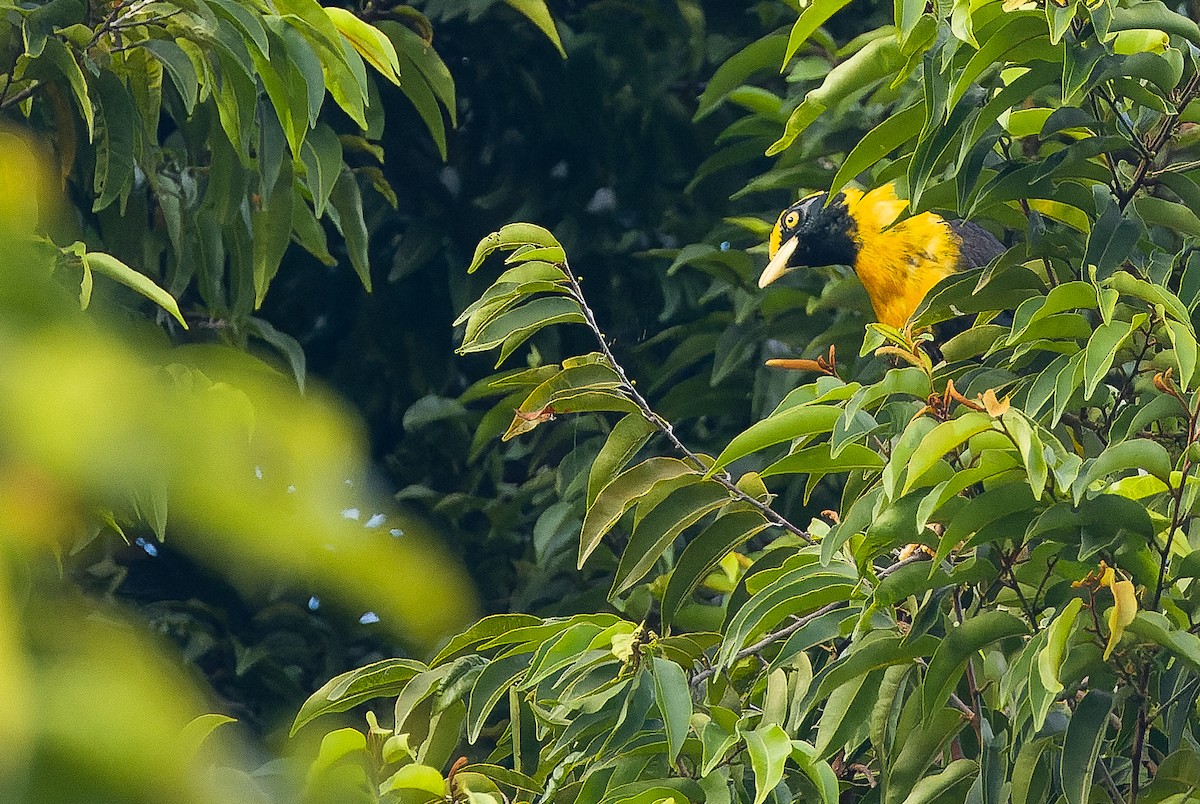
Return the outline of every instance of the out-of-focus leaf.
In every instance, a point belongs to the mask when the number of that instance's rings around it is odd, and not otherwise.
[[[563,58],[568,57],[547,6],[545,0],[504,0],[507,4],[525,16],[542,31],[555,47]]]

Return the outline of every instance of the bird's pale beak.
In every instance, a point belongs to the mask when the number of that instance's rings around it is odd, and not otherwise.
[[[784,275],[789,269],[788,262],[798,247],[799,241],[798,236],[793,236],[779,248],[766,267],[760,277],[758,282],[759,288],[764,288]]]

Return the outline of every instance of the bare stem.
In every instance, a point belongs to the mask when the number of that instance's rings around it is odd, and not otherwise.
[[[683,454],[686,460],[702,472],[708,472],[709,466],[679,439],[670,423],[655,411],[629,378],[623,366],[617,360],[608,344],[607,340],[583,294],[579,281],[567,262],[557,264],[568,279],[575,301],[579,304],[588,326],[593,333],[606,360],[618,376],[624,392],[637,406],[642,416],[663,434],[676,450]],[[770,522],[795,535],[811,545],[814,541],[810,534],[786,519],[768,504],[739,488],[727,472],[713,473],[712,478],[726,489],[732,496],[754,508]]]

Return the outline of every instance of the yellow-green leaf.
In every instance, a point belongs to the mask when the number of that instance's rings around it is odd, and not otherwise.
[[[95,272],[108,277],[128,287],[157,304],[169,313],[187,330],[188,326],[179,309],[177,302],[167,291],[157,285],[149,278],[135,270],[111,255],[99,252],[90,252],[82,255],[85,268],[85,284],[87,284],[86,271]]]
[[[339,32],[366,61],[393,84],[400,85],[400,67],[396,51],[390,39],[381,31],[349,11],[338,7],[326,6],[325,11]]]

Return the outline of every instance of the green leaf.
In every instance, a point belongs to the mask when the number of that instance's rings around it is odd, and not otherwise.
[[[485,617],[474,624],[467,630],[453,636],[447,644],[430,663],[430,667],[439,665],[460,655],[468,648],[501,635],[510,633],[520,628],[526,628],[540,625],[542,621],[533,615],[523,614],[498,614]]]
[[[1046,447],[1039,426],[1018,410],[1006,414],[1004,425],[1020,453],[1028,479],[1029,486],[1035,498],[1040,499],[1045,489],[1049,474],[1049,469],[1046,457]]]
[[[393,84],[400,85],[400,69],[395,48],[390,40],[383,32],[346,9],[327,5],[324,9],[338,31],[364,59],[368,63]]]
[[[845,445],[837,457],[831,457],[831,444],[825,443],[811,447],[800,449],[773,463],[761,472],[761,477],[783,474],[810,474],[820,476],[835,472],[846,472],[858,469],[879,470],[885,465],[885,460],[877,452],[863,445],[851,443]]]
[[[931,658],[922,689],[922,699],[923,723],[930,724],[945,705],[964,672],[970,659],[984,646],[1003,639],[1028,633],[1028,626],[1020,619],[1005,611],[991,610],[975,615],[958,626],[951,628]]]
[[[199,89],[199,80],[194,66],[191,60],[179,45],[172,41],[153,39],[148,39],[140,45],[160,61],[170,76],[183,102],[186,114],[191,115],[196,105]],[[89,117],[89,139],[91,135],[91,121]]]
[[[1157,611],[1137,611],[1132,623],[1127,626],[1126,630],[1144,639],[1152,642],[1166,649],[1188,665],[1195,672],[1200,673],[1200,637],[1187,631],[1177,630],[1165,616]]]
[[[1113,699],[1110,694],[1098,689],[1090,689],[1076,707],[1065,734],[1060,766],[1063,794],[1068,804],[1087,804],[1096,762],[1108,728],[1108,719],[1113,707]]]
[[[490,234],[478,243],[472,260],[467,270],[468,274],[474,273],[491,253],[497,250],[512,251],[522,246],[561,247],[561,245],[548,230],[535,224],[525,223],[513,223],[503,226],[500,230]]]
[[[368,234],[364,218],[361,194],[357,180],[348,168],[343,168],[335,181],[329,200],[332,207],[337,213],[335,223],[345,239],[348,253],[353,266],[367,292],[371,292],[372,287],[368,251]]]
[[[775,66],[782,63],[788,38],[780,33],[759,38],[725,60],[711,76],[699,98],[693,121],[697,122],[710,114],[721,105],[730,93],[750,79],[755,73],[774,70]]]
[[[257,9],[253,11],[245,5],[234,0],[207,0],[206,6],[217,15],[232,23],[248,46],[252,43],[259,52],[265,54],[269,52],[269,44],[267,35],[264,29],[264,21]]]
[[[804,741],[795,740],[791,742],[792,748],[791,757],[800,769],[809,779],[818,792],[821,804],[836,804],[839,800],[839,786],[837,776],[827,762],[818,759],[815,747]]]
[[[446,161],[448,153],[445,125],[442,115],[442,111],[433,87],[413,61],[407,50],[400,50],[399,57],[403,70],[408,77],[401,85],[401,89],[415,108],[438,149],[442,161]]]
[[[414,676],[426,669],[420,662],[408,659],[385,659],[339,675],[331,679],[309,697],[301,707],[291,727],[290,734],[294,736],[300,728],[323,714],[346,711],[368,700],[380,697],[389,697],[399,694]]]
[[[682,461],[674,458],[656,457],[647,460],[623,472],[602,488],[592,505],[588,508],[581,533],[579,558],[577,568],[581,569],[602,538],[617,522],[626,511],[651,491],[657,483],[694,474],[699,480],[699,472]]]
[[[680,555],[670,576],[662,598],[661,613],[664,624],[670,624],[689,594],[717,567],[724,556],[739,545],[770,525],[756,510],[731,510],[719,518],[688,544]]]
[[[668,745],[667,756],[668,762],[673,764],[678,756],[686,739],[693,708],[691,693],[687,677],[683,669],[677,663],[654,656],[651,668],[655,687],[655,701],[663,720]]]
[[[95,110],[88,92],[86,80],[72,51],[58,37],[48,37],[45,42],[43,58],[54,66],[67,81],[78,108],[86,124],[88,141],[94,141],[95,119]]]
[[[849,0],[815,0],[806,6],[792,27],[782,61],[780,72],[785,72],[788,63],[797,51],[812,35],[815,31],[837,12],[849,4]]]
[[[916,484],[939,460],[977,434],[992,429],[992,419],[988,414],[978,411],[970,411],[959,417],[939,424],[922,439],[907,464],[906,481],[900,494],[906,494],[913,489]]]
[[[561,57],[565,59],[567,55],[547,6],[545,0],[504,0],[507,4],[525,16],[539,28],[557,49]]]
[[[121,199],[122,208],[133,186],[135,158],[137,154],[135,128],[131,123],[137,113],[132,99],[120,80],[111,71],[102,71],[93,84],[97,99],[95,172],[93,185],[96,199],[92,206],[92,212],[100,212],[116,200]]]
[[[497,365],[512,351],[509,345],[514,338],[526,339],[544,327],[562,323],[587,323],[576,299],[562,296],[554,296],[534,299],[487,322],[471,340],[466,340],[458,350],[460,354],[489,350],[501,345],[505,349]]]
[[[1030,40],[1048,36],[1045,18],[1040,12],[1014,11],[1003,16],[1000,22],[989,30],[987,39],[971,57],[957,75],[949,94],[947,102],[948,108],[955,108],[969,87],[977,81],[984,71],[1004,62],[1009,54]]]
[[[1143,300],[1154,306],[1162,306],[1165,312],[1177,322],[1183,323],[1187,329],[1191,330],[1191,319],[1187,308],[1169,289],[1138,278],[1127,272],[1117,272],[1105,284],[1126,296],[1132,296]]]
[[[520,652],[514,654],[494,659],[483,668],[472,687],[467,708],[467,737],[469,742],[474,743],[478,738],[488,716],[502,697],[507,697],[509,688],[526,672],[531,660],[532,652]]]
[[[387,35],[400,55],[413,66],[449,114],[453,125],[457,125],[457,108],[454,81],[447,67],[432,45],[409,27],[392,21],[380,21],[377,27]],[[411,81],[413,71],[409,70],[405,72]]]
[[[1168,320],[1164,322],[1174,350],[1175,366],[1177,370],[1177,383],[1183,391],[1191,390],[1191,382],[1196,370],[1200,346],[1187,323],[1174,320]]]
[[[178,750],[183,757],[194,757],[200,747],[216,729],[223,725],[238,722],[235,718],[216,713],[211,713],[198,716],[187,723],[179,736]]]
[[[340,141],[336,133],[326,123],[319,123],[304,139],[299,155],[306,169],[306,183],[312,196],[314,211],[318,218],[324,214],[325,206],[336,183],[340,176],[343,165],[343,155]]]
[[[917,136],[926,113],[924,103],[919,102],[901,111],[894,113],[861,138],[844,160],[827,191],[834,196],[856,177],[879,162],[897,148]]]
[[[802,102],[791,114],[781,137],[767,149],[766,156],[773,156],[789,148],[802,133],[827,109],[836,103],[878,81],[895,75],[904,64],[896,37],[883,36],[871,41],[856,53],[830,70],[821,86],[808,92]]]
[[[1031,297],[1044,295],[1046,289],[1039,277],[1024,267],[1018,266],[986,276],[983,269],[957,272],[940,281],[926,296],[913,315],[912,322],[913,327],[921,327],[969,314],[995,310],[1013,309]],[[980,289],[979,283],[990,276],[990,281]]]
[[[87,252],[81,255],[87,270],[110,278],[128,287],[153,302],[172,315],[185,330],[189,328],[184,319],[174,298],[149,278],[133,269],[113,256],[100,252]]]
[[[1076,506],[1080,503],[1092,484],[1119,472],[1134,470],[1143,470],[1164,482],[1170,482],[1171,460],[1166,448],[1159,443],[1149,439],[1136,438],[1110,445],[1088,465],[1086,473],[1081,474],[1073,488],[1073,495]]]
[[[936,713],[932,721],[927,726],[914,728],[908,733],[896,739],[898,747],[894,760],[886,770],[883,801],[887,804],[901,804],[916,790],[925,772],[940,753],[947,742],[964,727],[965,719],[955,710],[944,708]],[[919,706],[919,696],[913,695],[909,705]],[[901,720],[906,719],[902,713]]]
[[[782,779],[787,758],[792,754],[792,744],[786,732],[776,724],[769,724],[741,734],[745,740],[755,779],[755,796],[753,804],[762,804],[774,788]]]
[[[1112,7],[1112,19],[1108,29],[1110,33],[1128,30],[1148,29],[1159,30],[1180,36],[1200,46],[1200,29],[1194,21],[1170,9],[1159,0],[1152,0],[1129,7]]]
[[[250,316],[247,320],[247,327],[250,332],[259,337],[278,351],[287,360],[295,378],[299,392],[304,394],[306,375],[306,358],[302,347],[294,337],[277,329],[264,319]]]
[[[732,615],[726,630],[727,634],[716,661],[716,667],[725,668],[732,665],[739,650],[752,639],[760,635],[789,616],[808,614],[830,603],[848,601],[857,579],[854,569],[837,561],[824,568],[819,562],[814,561],[803,566],[790,569],[756,594]]]
[[[596,457],[589,472],[586,505],[591,506],[602,488],[625,466],[658,429],[640,413],[630,413],[616,423]]]
[[[278,38],[272,38],[274,57],[271,62],[287,86],[289,99],[289,111],[307,108],[307,127],[312,129],[316,125],[326,92],[324,69],[316,48],[298,28],[282,20],[267,18],[268,27]],[[295,116],[295,124],[300,126],[300,116]]]
[[[274,186],[265,192],[256,208],[252,208],[250,216],[253,235],[252,250],[254,290],[254,305],[256,309],[262,304],[279,267],[290,241],[293,217],[293,203],[302,203],[295,192],[290,161],[286,162]]]
[[[848,740],[857,734],[862,724],[874,707],[883,670],[874,670],[866,674],[852,679],[834,689],[825,700],[818,723],[815,744],[817,756],[822,758],[831,756],[846,746]]]
[[[1048,797],[1051,775],[1048,761],[1044,757],[1046,749],[1052,747],[1054,738],[1049,736],[1028,741],[1022,747],[1013,766],[1012,777],[1012,791],[1011,795],[1013,804],[1033,804],[1044,800]]]
[[[1129,257],[1142,233],[1142,227],[1137,219],[1126,217],[1116,205],[1110,201],[1093,226],[1089,235],[1083,260],[1085,265],[1095,266],[1098,275],[1103,277],[1109,275]],[[1110,199],[1105,186],[1106,200]]]
[[[715,474],[729,464],[752,453],[770,446],[797,438],[811,436],[831,431],[841,415],[840,408],[822,405],[802,405],[786,409],[752,425],[746,430],[734,437],[718,457],[709,471],[709,475]]]
[[[431,766],[413,763],[402,767],[379,785],[379,792],[380,796],[405,790],[412,790],[438,797],[445,797],[447,785],[439,770]]]
[[[365,754],[366,748],[366,736],[361,732],[352,728],[342,728],[328,733],[323,736],[317,758],[309,768],[309,782],[322,777],[336,764],[342,760],[354,754]]]
[[[1200,236],[1200,217],[1192,210],[1182,204],[1151,196],[1141,196],[1133,200],[1134,209],[1147,224],[1167,227],[1181,234],[1195,237]]]
[[[622,555],[609,595],[610,600],[633,586],[648,574],[658,559],[683,530],[730,501],[729,492],[720,484],[713,481],[702,481],[684,486],[673,491],[644,515],[639,505],[639,520]]]
[[[1042,685],[1051,695],[1055,695],[1064,688],[1058,675],[1067,651],[1067,643],[1074,622],[1082,606],[1082,599],[1077,597],[1070,600],[1055,617],[1047,629],[1046,645],[1037,655],[1037,667]],[[1040,728],[1044,720],[1044,712],[1041,718],[1035,718],[1035,727]]]
[[[1085,398],[1091,397],[1099,383],[1103,380],[1113,363],[1118,352],[1132,334],[1146,319],[1146,314],[1140,314],[1131,321],[1114,320],[1106,324],[1101,324],[1089,340],[1084,353],[1083,367],[1084,385],[1083,389]]]
[[[968,780],[975,778],[979,771],[979,764],[974,760],[959,758],[951,761],[943,770],[938,773],[919,779],[905,800],[906,804],[923,804],[940,800],[943,795]]]

